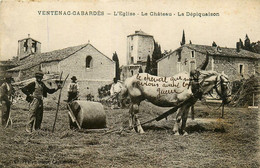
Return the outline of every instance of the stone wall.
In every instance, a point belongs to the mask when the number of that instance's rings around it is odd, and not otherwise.
[[[122,67],[121,68],[120,79],[123,81],[125,81],[125,79],[130,77],[140,72],[139,71],[141,64],[140,66],[138,65],[126,65]],[[143,71],[144,73],[144,70]]]
[[[228,75],[231,81],[243,79],[242,78],[247,78],[254,74],[255,69],[257,62],[256,60],[247,58],[242,58],[223,56],[209,56],[209,61],[206,70],[213,70],[219,72],[217,73],[221,73],[223,72],[227,75]],[[186,47],[183,47],[180,53],[181,53],[181,59],[177,59],[179,58],[179,52],[175,51],[171,54],[158,62],[158,75],[161,76],[172,76],[176,74],[181,71],[185,71],[189,72],[191,69],[199,67],[202,64],[206,57],[206,54],[199,52],[194,51],[194,58],[192,58],[192,53],[191,55],[192,50]],[[243,77],[240,74],[239,69],[239,65],[242,64],[243,66]]]
[[[54,73],[58,71],[58,73],[63,72],[63,80],[69,74],[64,90],[63,91],[66,100],[67,92],[67,84],[72,80],[70,79],[72,76],[76,76],[79,85],[81,98],[85,97],[89,94],[93,95],[96,98],[98,94],[98,88],[107,84],[112,83],[115,76],[115,62],[105,56],[96,49],[91,45],[87,45],[86,47],[67,58],[59,62],[54,62],[42,64],[42,68],[45,73],[50,72]],[[92,56],[92,62],[90,67],[86,67],[86,59],[88,56]]]
[[[25,70],[23,70],[19,72],[13,72],[13,75],[12,76],[14,77],[15,81],[21,81],[32,78],[35,76],[35,72],[39,71],[40,67],[40,65],[37,65],[33,67]]]
[[[76,76],[78,80],[99,81],[112,81],[115,76],[115,62],[110,59],[102,54],[93,47],[91,45],[87,45],[87,46],[73,55],[59,62],[59,72],[63,71],[64,77],[66,74],[70,74],[70,76]],[[92,66],[89,68],[86,67],[86,60],[87,56],[91,56],[92,58]]]
[[[147,57],[149,54],[151,58],[154,48],[154,40],[152,36],[145,36],[139,35],[135,35],[133,36],[128,36],[127,39],[127,65],[132,64],[131,59],[131,57],[134,57],[134,62],[132,63],[136,64],[138,62],[145,62],[147,61]],[[130,48],[133,47],[133,49]]]

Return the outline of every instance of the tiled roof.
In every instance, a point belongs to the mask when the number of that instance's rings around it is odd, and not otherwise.
[[[135,33],[127,36],[127,37],[130,36],[140,35],[143,36],[149,36],[153,37],[153,36],[146,33],[141,30],[137,31],[135,31]]]
[[[186,47],[197,52],[204,53],[208,52],[209,54],[213,56],[228,57],[244,58],[259,59],[260,59],[260,54],[259,54],[242,49],[238,52],[236,48],[219,47],[215,47],[204,45],[191,44],[188,44],[184,45],[175,50],[171,53],[158,60],[157,62],[167,57],[178,50],[183,48]]]
[[[18,42],[21,41],[29,39],[33,39],[32,40],[37,42],[40,43],[42,43],[32,38],[28,37],[20,40],[18,40]]]
[[[88,43],[88,44],[79,45],[79,46],[70,47],[58,50],[56,50],[49,52],[41,53],[37,54],[33,54],[22,60],[19,63],[20,66],[18,66],[7,71],[14,71],[25,70],[33,67],[38,65],[42,63],[58,61],[60,61],[74,54],[84,48],[88,46],[92,47],[100,53],[111,61],[113,61],[108,57],[106,56],[98,50],[95,47]]]
[[[17,66],[17,64],[15,62],[11,61],[7,60],[9,61],[0,61],[0,66]]]

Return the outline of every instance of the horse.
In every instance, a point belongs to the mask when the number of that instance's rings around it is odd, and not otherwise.
[[[198,99],[201,99],[203,95],[214,89],[223,101],[223,103],[228,104],[231,100],[230,83],[227,75],[223,73],[218,73],[214,71],[206,71],[205,69],[208,63],[208,53],[206,59],[200,67],[190,73],[186,72],[182,72],[173,76],[169,77],[164,77],[154,76],[147,73],[139,73],[125,80],[124,87],[121,92],[122,99],[128,97],[131,99],[131,103],[129,111],[129,127],[134,131],[141,133],[145,133],[141,125],[139,120],[136,115],[139,111],[139,105],[143,100],[147,100],[153,104],[162,107],[173,107],[173,109],[177,107],[179,108],[176,117],[176,121],[173,128],[173,132],[175,135],[186,134],[185,129],[189,111],[190,107],[194,105]]]

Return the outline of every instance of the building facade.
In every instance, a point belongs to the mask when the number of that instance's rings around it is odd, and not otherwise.
[[[127,65],[121,67],[121,80],[124,80],[129,77],[138,73],[141,67],[142,71],[144,71],[146,67],[146,65],[148,54],[151,58],[154,50],[154,40],[153,36],[146,33],[141,30],[137,31],[134,32],[136,33],[127,36],[127,53],[126,55]]]
[[[240,80],[238,79],[247,78],[256,73],[260,57],[260,54],[255,53],[238,48],[215,47],[203,45],[187,44],[177,49],[171,53],[165,56],[157,61],[158,67],[158,76],[172,76],[182,71],[186,71],[188,72],[196,68],[202,64],[206,57],[206,53],[209,52],[209,62],[205,70],[211,70],[216,71],[220,73],[223,72],[228,75],[231,81]]]
[[[89,43],[81,45],[43,53],[33,53],[25,58],[19,60],[19,66],[16,67],[9,70],[13,75],[13,76],[16,81],[20,81],[32,78],[34,77],[34,73],[38,70],[42,70],[46,74],[53,74],[58,75],[63,73],[63,79],[69,74],[68,82],[73,75],[77,77],[80,89],[80,96],[84,97],[89,94],[92,94],[93,96],[97,96],[98,88],[104,85],[112,83],[115,76],[115,62],[106,56]]]
[[[152,35],[147,34],[140,30],[141,31],[135,31],[135,33],[127,36],[127,65],[132,64],[137,64],[142,62],[146,62],[149,54],[151,58],[154,48],[154,39]]]

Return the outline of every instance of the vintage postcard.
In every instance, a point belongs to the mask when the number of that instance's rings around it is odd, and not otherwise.
[[[259,83],[260,36],[259,25],[260,15],[259,11],[260,0],[211,0],[164,0],[160,1],[152,0],[75,0],[0,0],[0,145],[0,167],[132,167],[244,167],[260,167],[260,142]]]

